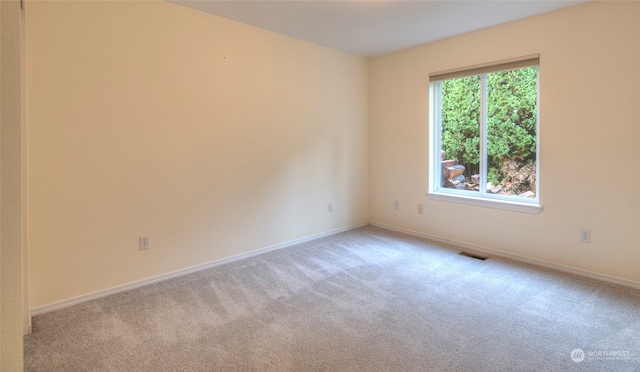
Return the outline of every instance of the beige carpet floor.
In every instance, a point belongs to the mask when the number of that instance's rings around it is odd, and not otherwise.
[[[640,371],[640,291],[497,258],[479,260],[459,255],[455,248],[373,227],[365,227],[78,305],[33,317],[33,333],[25,338],[25,367],[27,371],[580,371]]]

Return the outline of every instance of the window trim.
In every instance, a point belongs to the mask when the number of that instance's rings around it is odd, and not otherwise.
[[[429,151],[429,177],[427,198],[435,200],[518,212],[535,214],[539,214],[543,209],[540,203],[539,191],[540,177],[539,167],[540,131],[540,91],[539,87],[540,75],[539,56],[538,54],[487,64],[477,65],[466,68],[456,69],[430,74],[429,89],[429,144],[431,151]],[[475,195],[466,191],[441,188],[441,166],[439,167],[441,159],[441,125],[437,124],[441,122],[440,97],[436,88],[440,81],[465,76],[483,75],[488,73],[532,66],[536,66],[538,70],[536,141],[536,199],[527,199],[505,196],[499,196],[486,193],[485,185],[481,185],[481,190]],[[480,135],[485,144],[481,149],[481,156],[483,160],[480,164],[480,171],[486,173],[486,143],[486,128],[481,124]],[[482,83],[481,88],[486,103],[486,84]],[[480,114],[486,116],[486,108],[483,104]]]
[[[490,195],[486,195],[483,197],[476,197],[465,194],[463,195],[455,195],[452,189],[452,193],[447,193],[430,191],[426,193],[427,197],[433,200],[449,202],[474,206],[519,212],[533,214],[538,214],[544,209],[540,204],[520,202],[508,199],[493,199]]]

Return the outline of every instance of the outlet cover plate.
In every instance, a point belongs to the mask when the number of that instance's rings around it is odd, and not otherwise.
[[[150,236],[146,235],[144,236],[140,236],[139,239],[139,249],[142,250],[146,250],[150,249]]]

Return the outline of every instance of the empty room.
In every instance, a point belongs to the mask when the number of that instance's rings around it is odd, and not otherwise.
[[[640,1],[65,1],[7,0],[0,3],[1,183],[1,371],[475,371],[640,370],[640,173]]]

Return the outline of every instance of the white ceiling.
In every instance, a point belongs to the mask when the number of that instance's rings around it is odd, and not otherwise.
[[[528,17],[583,3],[589,0],[460,0],[434,1],[429,0],[415,1],[393,0],[389,1],[349,0],[340,1],[322,0],[282,1],[260,0],[255,1],[239,0],[226,1],[212,0],[168,0],[178,4],[258,27],[354,54],[369,57],[388,53],[445,38]]]

